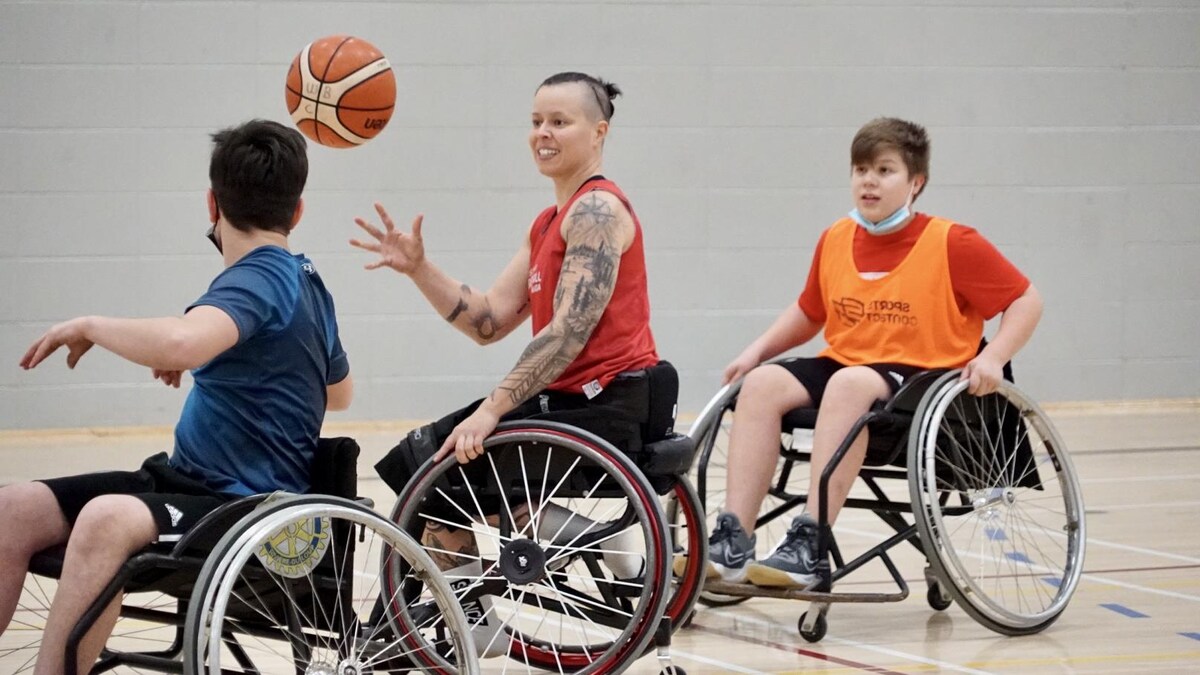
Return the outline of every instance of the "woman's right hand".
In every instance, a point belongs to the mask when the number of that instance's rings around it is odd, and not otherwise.
[[[421,231],[423,215],[417,214],[412,223],[411,233],[405,233],[396,229],[393,221],[381,203],[376,202],[374,206],[384,226],[383,232],[366,219],[355,217],[355,223],[372,237],[375,242],[350,239],[349,243],[353,246],[367,251],[379,254],[379,259],[364,266],[368,271],[387,266],[402,274],[411,274],[418,269],[425,259],[425,255]]]

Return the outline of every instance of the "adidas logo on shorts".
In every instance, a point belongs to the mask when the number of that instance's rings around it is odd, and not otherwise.
[[[165,507],[169,514],[171,519],[171,524],[173,527],[178,525],[184,514],[177,508],[170,504],[165,504]]]

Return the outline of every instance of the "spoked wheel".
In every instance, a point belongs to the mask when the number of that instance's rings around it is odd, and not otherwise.
[[[709,533],[715,525],[718,514],[725,509],[727,468],[729,464],[729,442],[737,394],[740,389],[740,382],[724,388],[711,400],[689,431],[689,436],[696,440],[698,447],[698,457],[692,478],[704,509],[706,523]],[[773,479],[771,490],[765,497],[759,510],[759,519],[768,518],[752,532],[757,538],[757,546],[760,556],[784,538],[790,525],[790,513],[796,506],[780,495],[799,495],[808,493],[809,473],[806,465],[795,468],[784,476],[785,461],[781,457]],[[748,596],[731,596],[702,591],[699,599],[702,604],[717,607],[734,605],[748,600]],[[781,438],[781,445],[791,446],[792,437],[785,433]],[[681,564],[677,557],[676,566]]]
[[[707,565],[707,532],[703,508],[695,489],[686,478],[681,477],[667,497],[667,521],[669,525],[669,543],[675,561],[671,575],[672,593],[665,610],[666,616],[670,618],[672,631],[678,630],[691,617],[695,603],[701,594],[701,589]]]
[[[478,651],[486,656],[508,656],[505,672],[619,672],[642,654],[661,620],[667,599],[667,528],[659,499],[637,468],[621,453],[594,436],[557,423],[514,422],[503,424],[485,443],[485,456],[463,466],[450,457],[438,463],[427,462],[398,497],[392,518],[402,529],[419,538],[425,530],[472,532],[479,554],[434,549],[431,536],[429,551],[437,556],[458,556],[457,567],[445,573],[466,611]],[[390,596],[418,599],[424,593],[420,583],[404,578],[402,566],[394,565],[384,572]],[[403,626],[420,621],[412,601],[397,608],[396,621]]]
[[[282,673],[355,675],[409,670],[419,663],[430,663],[429,671],[447,673],[479,673],[475,652],[465,646],[468,633],[466,620],[450,589],[422,548],[385,518],[354,502],[332,497],[310,496],[288,498],[258,509],[239,521],[218,543],[202,568],[189,604],[185,633],[185,673]],[[378,567],[380,560],[402,560],[411,575],[421,579],[445,629],[435,637],[400,631],[386,617],[382,605],[393,598],[384,595]]]
[[[1045,413],[1013,384],[1005,382],[997,392],[979,398],[968,393],[957,371],[949,372],[929,389],[918,408],[910,438],[908,464],[914,515],[930,563],[942,586],[969,615],[991,630],[1013,636],[1041,631],[1058,618],[1074,592],[1083,567],[1086,532],[1081,491],[1066,448]]]

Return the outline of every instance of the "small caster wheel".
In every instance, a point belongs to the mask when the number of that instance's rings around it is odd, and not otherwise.
[[[686,671],[680,666],[671,665],[667,667],[660,671],[660,675],[686,675]]]
[[[940,612],[948,608],[952,603],[952,599],[944,595],[941,590],[940,585],[936,583],[931,583],[928,588],[926,596],[927,601],[930,607],[935,610]]]
[[[799,635],[806,641],[810,643],[816,643],[823,639],[827,631],[827,621],[824,613],[819,613],[812,627],[811,631],[806,631],[804,625],[808,614],[807,612],[800,617],[798,624]]]
[[[693,621],[697,612],[691,611],[683,621],[680,625],[680,628],[690,628]]]

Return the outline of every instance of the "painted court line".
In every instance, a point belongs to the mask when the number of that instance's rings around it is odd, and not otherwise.
[[[1132,609],[1116,603],[1101,603],[1100,606],[1104,608],[1130,618],[1149,618],[1147,615]]]
[[[838,644],[891,657],[935,667],[942,671],[965,673],[969,675],[991,675],[988,672],[920,656],[910,653],[866,643],[826,636],[822,641],[823,644]],[[722,631],[699,626],[704,631],[721,635],[738,640],[749,641],[802,655],[838,663],[870,672],[885,673],[895,672],[878,666],[833,660],[824,654],[793,646],[749,638],[732,631]],[[725,610],[710,608],[703,611],[730,618],[742,624],[751,624],[769,629],[779,627],[777,624]],[[697,624],[693,623],[691,628],[698,628]]]
[[[693,623],[690,629],[730,639],[773,648],[774,649],[840,665],[846,667],[882,675],[904,675],[901,672],[837,657],[792,645],[788,645],[741,634],[735,631],[713,628]]]
[[[1079,579],[1137,591],[1194,602],[1200,602],[1200,596],[1174,592],[1120,581],[1106,577],[1099,576],[1084,572]],[[842,528],[839,532],[853,534],[877,542],[885,539],[875,533]],[[1089,544],[1093,541],[1089,539]]]

